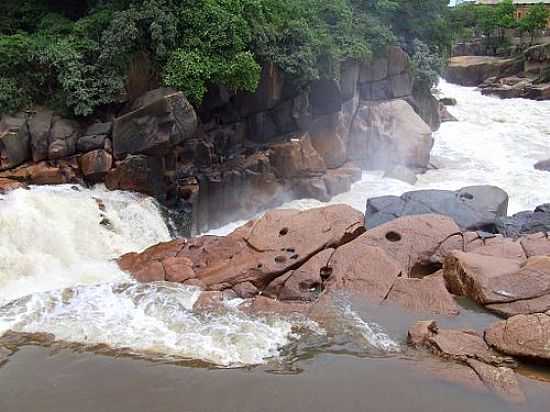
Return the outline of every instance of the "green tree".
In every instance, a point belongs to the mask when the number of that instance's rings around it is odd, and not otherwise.
[[[536,38],[543,29],[547,26],[550,15],[550,11],[546,8],[544,4],[536,4],[531,7],[528,11],[525,16],[520,19],[519,24],[520,31],[523,33],[529,33],[530,39],[530,44],[533,44]]]

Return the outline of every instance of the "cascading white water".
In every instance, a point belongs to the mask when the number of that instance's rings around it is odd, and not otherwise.
[[[110,192],[100,187],[92,190],[64,185],[17,190],[0,197],[0,335],[9,329],[21,332],[45,332],[53,334],[59,339],[86,345],[107,344],[116,349],[127,349],[135,352],[198,359],[223,366],[257,364],[274,355],[294,337],[292,328],[295,324],[275,316],[261,319],[246,315],[229,306],[224,313],[201,314],[193,312],[192,308],[199,294],[195,288],[165,284],[142,285],[132,282],[112,259],[131,251],[140,251],[151,245],[170,239],[169,231],[155,202],[150,197],[124,192]]]
[[[117,348],[200,359],[221,365],[257,364],[270,357],[278,355],[280,349],[293,339],[293,322],[275,317],[253,318],[230,307],[221,314],[195,314],[191,309],[198,293],[193,288],[163,284],[139,285],[131,282],[112,260],[125,252],[142,250],[148,246],[171,238],[156,205],[150,198],[130,193],[108,192],[101,188],[73,190],[71,186],[53,187],[34,187],[28,191],[21,189],[0,197],[0,305],[12,302],[0,308],[0,333],[9,328],[20,331],[53,333],[60,339],[87,344],[105,343]],[[457,98],[458,104],[448,109],[460,122],[444,123],[436,135],[432,158],[439,168],[422,175],[415,186],[382,177],[382,172],[369,172],[348,192],[338,196],[329,203],[345,203],[363,211],[366,198],[390,194],[399,195],[405,191],[432,188],[455,190],[466,185],[489,184],[500,186],[510,194],[510,212],[529,209],[550,200],[550,174],[533,169],[534,162],[550,157],[550,102],[536,102],[524,100],[503,100],[482,96],[475,90],[440,82],[441,94]],[[342,316],[357,329],[368,345],[387,352],[399,351],[399,346],[377,324],[367,322],[346,306]],[[317,200],[298,200],[283,206],[304,209],[322,205]],[[215,232],[226,234],[242,222],[236,222]]]

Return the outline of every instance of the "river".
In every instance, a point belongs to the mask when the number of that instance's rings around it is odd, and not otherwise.
[[[47,332],[64,341],[79,344],[50,348],[24,346],[0,368],[0,412],[121,411],[264,411],[289,410],[318,411],[461,411],[465,409],[489,411],[548,411],[550,395],[542,385],[527,376],[534,372],[528,369],[520,380],[530,402],[518,409],[490,395],[437,380],[423,365],[427,363],[408,351],[405,343],[406,327],[419,317],[351,301],[344,296],[335,308],[335,321],[324,328],[307,319],[275,316],[253,317],[234,309],[240,301],[231,302],[222,313],[202,314],[191,311],[199,292],[192,288],[165,284],[137,285],[112,260],[125,252],[138,251],[171,237],[156,204],[149,198],[134,194],[68,186],[21,189],[0,197],[0,332],[10,329],[22,332]],[[436,135],[431,161],[439,168],[421,176],[415,186],[383,177],[379,172],[368,172],[349,192],[338,196],[330,203],[346,203],[362,211],[369,197],[427,188],[457,189],[466,185],[489,184],[500,186],[510,194],[510,213],[532,208],[550,200],[550,174],[533,169],[535,161],[550,158],[550,103],[525,100],[503,100],[482,96],[478,91],[441,82],[441,94],[456,98],[459,104],[449,109],[460,121],[444,123]],[[465,308],[461,318],[442,322],[451,326],[482,328],[496,318],[475,308]],[[286,206],[304,209],[321,205],[317,200],[290,201]],[[215,232],[225,234],[241,222],[236,222]],[[97,352],[100,344],[108,344],[110,349]],[[548,373],[542,372],[539,377],[550,381]]]

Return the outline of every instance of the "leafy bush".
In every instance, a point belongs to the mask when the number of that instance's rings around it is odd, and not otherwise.
[[[23,95],[19,89],[15,80],[10,78],[0,77],[0,113],[11,113],[16,111],[21,107],[28,103],[27,98]]]

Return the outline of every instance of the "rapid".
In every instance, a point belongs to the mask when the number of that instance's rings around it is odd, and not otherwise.
[[[407,357],[403,331],[412,319],[398,314],[381,314],[379,310],[351,302],[344,297],[336,309],[339,319],[332,328],[324,329],[309,319],[274,316],[251,316],[236,309],[241,300],[230,301],[222,312],[202,314],[192,310],[199,296],[197,288],[160,283],[138,285],[117,267],[115,259],[125,253],[141,251],[150,246],[170,239],[170,233],[158,205],[150,198],[132,193],[110,192],[99,186],[92,189],[65,185],[53,187],[33,187],[29,190],[18,189],[0,197],[0,334],[9,329],[21,332],[42,332],[54,334],[57,339],[86,346],[105,344],[128,353],[153,359],[176,360],[194,360],[221,367],[237,367],[263,364],[286,373],[293,371],[292,362],[318,356],[323,364],[327,353],[341,353],[371,357]],[[414,186],[396,180],[384,178],[381,172],[366,172],[350,191],[334,198],[330,203],[344,203],[363,211],[367,198],[421,189],[458,189],[467,185],[490,184],[504,188],[510,195],[510,214],[550,201],[550,174],[533,169],[536,162],[550,157],[550,103],[516,99],[504,100],[483,96],[475,89],[456,86],[440,81],[440,95],[456,98],[458,104],[448,109],[459,121],[444,123],[436,134],[431,160],[435,168],[422,175]],[[295,200],[283,206],[304,209],[323,205],[316,200]],[[336,364],[335,370],[345,381],[346,369],[358,374],[353,363],[348,365]],[[211,233],[226,234],[243,222],[235,222]],[[380,370],[373,362],[369,374],[373,380]],[[389,362],[389,371],[401,369]],[[489,322],[494,318],[481,316],[483,322]],[[247,381],[239,374],[236,382]],[[131,377],[130,366],[124,370]]]

